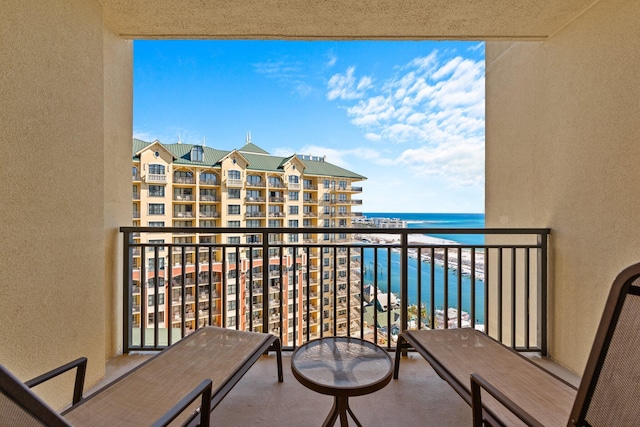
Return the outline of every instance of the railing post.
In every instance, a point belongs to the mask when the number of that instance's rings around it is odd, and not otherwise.
[[[401,248],[400,271],[401,275],[400,280],[400,298],[402,306],[401,309],[401,332],[407,329],[408,325],[408,294],[409,296],[408,287],[408,233],[401,233]],[[391,290],[391,280],[389,275],[389,287],[388,291],[390,296]],[[391,325],[389,325],[388,329],[389,339],[391,336]],[[422,262],[418,258],[417,263]],[[391,264],[389,259],[389,265]]]
[[[540,345],[541,355],[544,357],[548,356],[548,336],[547,332],[548,298],[547,285],[548,287],[548,233],[538,233],[539,256],[539,260],[538,264],[539,272],[538,276],[540,281],[539,286],[539,301],[540,311],[539,315],[540,335]]]
[[[123,335],[123,353],[128,353],[130,349],[132,337],[131,329],[132,325],[131,319],[133,291],[132,286],[132,276],[133,272],[132,268],[133,262],[133,256],[131,248],[131,244],[133,243],[133,233],[127,231],[123,233],[123,315],[122,319]]]
[[[268,334],[269,320],[268,318],[269,314],[269,295],[268,291],[270,280],[270,274],[269,267],[270,263],[269,248],[269,233],[263,231],[262,236],[263,267],[262,265],[263,278],[262,282],[263,288],[262,298],[263,304],[262,312],[263,332]],[[253,316],[253,301],[250,299],[250,315]],[[282,338],[282,322],[281,320],[280,329],[280,334]],[[280,288],[282,291],[282,283],[280,283]],[[265,308],[265,300],[267,306]]]

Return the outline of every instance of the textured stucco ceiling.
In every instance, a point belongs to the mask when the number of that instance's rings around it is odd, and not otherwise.
[[[126,38],[241,38],[320,39],[467,39],[490,40],[539,40],[556,33],[598,0],[330,0],[102,0],[107,25],[116,33]]]

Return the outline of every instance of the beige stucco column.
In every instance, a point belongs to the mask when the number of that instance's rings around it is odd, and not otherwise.
[[[29,2],[10,0],[2,4],[0,32],[0,147],[2,153],[0,171],[0,261],[0,361],[23,380],[80,356],[89,357],[88,386],[103,376],[105,359],[116,352],[116,284],[120,282],[116,252],[116,227],[130,222],[130,207],[120,195],[130,193],[131,89],[131,43],[117,38],[104,25],[100,1],[73,0],[50,2]],[[46,388],[41,392],[53,398],[52,403],[64,403],[70,396],[56,396]]]

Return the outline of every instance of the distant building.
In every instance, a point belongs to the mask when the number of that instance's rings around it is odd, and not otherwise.
[[[351,218],[361,214],[352,211],[352,207],[361,205],[363,201],[352,197],[362,192],[362,188],[351,185],[365,177],[327,162],[321,157],[293,155],[286,157],[273,156],[251,142],[249,136],[243,148],[227,151],[192,144],[133,141],[133,225],[155,227],[274,227],[351,227]],[[279,265],[262,266],[262,247],[257,245],[250,256],[246,247],[239,250],[240,260],[235,260],[236,252],[228,253],[227,289],[222,289],[222,249],[195,251],[194,247],[187,248],[184,255],[175,247],[170,270],[168,249],[163,248],[158,257],[159,270],[158,312],[156,320],[154,287],[155,261],[153,251],[146,251],[144,259],[134,252],[133,327],[158,325],[165,328],[186,326],[188,330],[208,324],[212,312],[212,324],[247,330],[252,322],[253,330],[278,334],[282,317],[284,346],[294,342],[294,318],[297,339],[301,339],[309,329],[311,338],[319,337],[321,333],[340,335],[347,331],[347,295],[352,295],[351,307],[360,307],[359,278],[351,280],[353,292],[347,293],[347,248],[339,248],[334,259],[334,251],[321,251],[318,247],[309,249],[309,265],[299,266],[295,283],[309,283],[310,306],[306,306],[306,292],[293,292],[293,270],[279,272]],[[216,233],[140,235],[135,242],[176,243],[233,244],[260,243],[261,236],[240,231],[236,234],[221,235]],[[272,243],[298,242],[324,244],[350,242],[349,234],[274,233],[270,235]],[[263,310],[269,310],[270,329],[262,331]],[[209,264],[214,283],[211,291],[201,284],[208,283]],[[262,295],[263,280],[268,280],[272,293]],[[186,293],[186,314],[181,313],[183,286]],[[292,254],[284,253],[285,265],[293,264]],[[288,300],[278,305],[280,288]],[[209,307],[209,291],[213,296],[213,306]],[[141,276],[149,283],[141,287]],[[277,257],[277,249],[270,256]]]
[[[387,218],[375,217],[371,218],[364,216],[360,216],[358,217],[354,217],[352,221],[354,225],[359,226],[366,226],[378,228],[407,228],[407,221],[396,218]]]

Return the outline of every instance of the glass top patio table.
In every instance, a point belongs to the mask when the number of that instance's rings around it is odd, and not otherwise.
[[[298,381],[306,387],[319,393],[335,396],[334,405],[323,426],[333,425],[339,415],[343,426],[347,425],[346,413],[348,412],[357,424],[360,425],[348,405],[348,397],[368,394],[381,389],[390,382],[393,372],[393,364],[388,352],[373,343],[356,338],[346,337],[328,337],[311,341],[303,345],[294,351],[291,360],[292,372]]]

